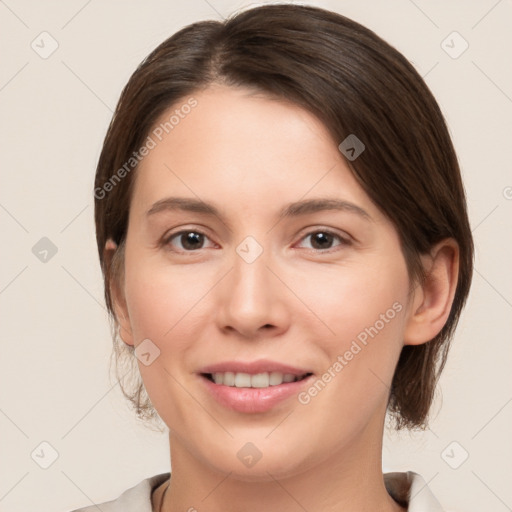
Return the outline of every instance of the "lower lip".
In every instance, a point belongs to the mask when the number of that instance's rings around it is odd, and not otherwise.
[[[206,388],[221,405],[239,412],[246,413],[261,413],[269,411],[280,402],[294,395],[298,395],[301,389],[308,385],[313,376],[313,374],[299,381],[282,384],[265,388],[240,388],[216,384],[205,377],[201,375],[199,376]]]

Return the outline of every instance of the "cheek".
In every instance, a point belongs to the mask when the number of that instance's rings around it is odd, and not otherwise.
[[[198,317],[205,302],[201,301],[211,286],[206,276],[201,277],[191,271],[191,267],[182,269],[153,265],[150,259],[146,259],[143,264],[127,265],[125,288],[127,304],[134,341],[136,346],[147,338],[159,348],[159,356],[147,366],[139,362],[138,366],[144,385],[153,405],[167,425],[180,425],[186,423],[186,417],[198,406],[189,395],[183,392],[184,378],[188,372],[190,352],[194,346],[194,341],[200,338],[202,323]],[[143,259],[134,257],[133,261],[143,262]]]
[[[319,338],[326,362],[323,377],[329,381],[324,391],[318,393],[319,399],[314,398],[316,391],[311,389],[311,395],[305,396],[303,401],[316,400],[316,407],[323,408],[335,402],[341,411],[353,411],[354,428],[361,428],[374,411],[385,404],[397,361],[403,345],[403,335],[409,283],[405,263],[398,258],[391,264],[381,264],[377,261],[371,262],[363,268],[337,268],[320,279],[308,279],[305,290],[318,315],[321,319],[323,336]],[[333,411],[332,415],[336,418],[342,413]]]
[[[195,272],[191,271],[192,266],[174,267],[162,265],[161,261],[153,262],[149,259],[135,256],[131,265],[127,260],[127,268],[125,290],[131,326],[135,337],[135,343],[145,338],[152,339],[158,344],[173,336],[174,332],[189,320],[191,314],[196,307],[200,306],[200,301],[207,291],[209,286],[209,281]]]
[[[323,326],[325,334],[317,339],[325,362],[318,379],[298,397],[303,423],[307,426],[310,417],[322,417],[323,428],[307,432],[313,443],[342,447],[351,444],[370,423],[379,421],[386,407],[390,386],[398,358],[401,351],[408,285],[407,275],[399,267],[385,274],[375,266],[374,270],[342,272],[338,269],[331,277],[320,280],[325,292],[319,294],[319,288],[311,284],[308,288],[309,297],[314,299],[315,311],[321,312],[321,319],[334,331],[334,335]]]
[[[314,273],[304,280],[301,286],[301,293],[315,315],[321,323],[322,332],[326,332],[324,338],[327,347],[340,350],[353,340],[358,339],[362,342],[373,335],[382,338],[395,338],[403,328],[403,311],[405,313],[408,290],[408,280],[406,267],[399,262],[391,266],[383,267],[378,261],[358,268],[343,268],[335,267],[320,275]]]

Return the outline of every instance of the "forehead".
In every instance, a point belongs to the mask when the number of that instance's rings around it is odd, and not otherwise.
[[[369,199],[355,179],[332,136],[320,120],[311,113],[293,103],[268,97],[249,89],[214,86],[181,99],[161,115],[150,132],[155,145],[137,168],[134,202],[147,207],[166,196],[180,194],[224,202],[229,198],[243,198],[246,206],[273,202],[294,201],[309,194],[339,196],[362,203],[371,208]]]
[[[329,150],[334,150],[336,145],[326,127],[315,116],[298,105],[283,99],[271,98],[260,92],[249,89],[216,85],[181,99],[163,113],[154,125],[153,132],[158,129],[165,131],[161,135],[162,141],[177,149],[195,149],[196,156],[212,152],[219,158],[225,155],[230,157],[234,156],[247,159],[254,158],[256,153],[259,161],[266,156],[270,157],[281,156],[293,160],[293,155],[302,146],[302,157],[315,141],[324,143],[324,154],[327,145],[333,146]],[[188,107],[192,102],[194,107]]]

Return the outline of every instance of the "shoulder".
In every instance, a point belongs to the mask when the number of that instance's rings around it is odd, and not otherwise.
[[[432,493],[422,476],[412,471],[402,472],[384,473],[384,480],[388,492],[396,501],[406,503],[408,512],[443,512],[441,505]],[[97,512],[100,505],[102,512],[152,512],[151,497],[153,490],[169,478],[170,472],[156,475],[145,479],[125,491],[116,499],[106,502],[95,504],[69,512]]]
[[[116,499],[102,503],[93,504],[89,506],[71,511],[69,512],[97,512],[99,506],[102,512],[152,512],[151,497],[153,490],[170,477],[170,473],[168,472],[149,477],[143,480],[136,485],[126,490]]]
[[[387,491],[395,500],[406,505],[408,512],[443,512],[443,508],[435,497],[422,476],[412,471],[402,472],[384,473],[384,479]]]

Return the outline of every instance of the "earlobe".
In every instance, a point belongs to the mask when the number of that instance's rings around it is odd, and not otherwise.
[[[459,250],[457,242],[450,238],[442,241],[432,248],[431,253],[422,259],[426,273],[424,281],[419,284],[414,296],[404,335],[404,345],[418,345],[432,340],[443,328],[449,316],[454,298],[458,280],[459,264]]]
[[[109,284],[112,304],[116,321],[118,325],[118,335],[125,344],[130,345],[134,345],[132,331],[126,302],[124,294],[124,287],[122,284],[124,277],[124,272],[122,268],[124,264],[124,256],[118,252],[124,249],[117,245],[112,239],[108,239],[105,245],[104,254],[105,264],[111,268]]]

